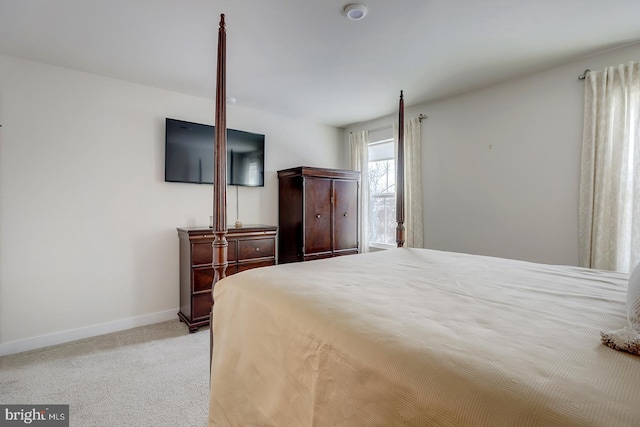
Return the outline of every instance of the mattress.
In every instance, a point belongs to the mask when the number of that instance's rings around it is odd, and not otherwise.
[[[249,270],[221,280],[215,285],[209,425],[216,426],[428,426],[640,426],[640,357],[613,350],[600,343],[599,332],[625,327],[627,274],[423,249],[399,249]]]

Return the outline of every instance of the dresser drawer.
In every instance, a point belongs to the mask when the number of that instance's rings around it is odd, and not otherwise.
[[[193,242],[191,246],[191,253],[192,265],[212,265],[212,260],[213,254],[212,241],[199,241],[197,242]]]
[[[227,260],[230,264],[234,262],[238,259],[237,254],[237,242],[234,238],[233,240],[228,240],[228,245]]]
[[[227,267],[225,271],[225,277],[228,276],[232,275],[238,272],[237,263],[230,263]]]
[[[192,320],[196,320],[200,318],[208,317],[210,314],[213,301],[211,292],[203,292],[205,293],[195,294],[192,297]]]
[[[237,267],[237,271],[239,272],[255,268],[275,265],[275,259],[268,259],[270,260],[250,261],[246,261],[238,263]]]
[[[207,290],[211,290],[211,286],[213,282],[214,272],[213,267],[196,267],[192,269],[192,276],[193,292],[198,292]]]
[[[213,261],[213,241],[204,241],[202,242],[196,242],[192,243],[192,266],[203,265],[211,265]],[[236,240],[228,240],[227,259],[230,262],[235,262],[237,259],[237,244]]]
[[[192,281],[193,287],[192,292],[210,291],[214,276],[214,271],[213,267],[194,267],[192,270]],[[238,271],[237,263],[229,263],[225,270],[225,277],[234,274]]]
[[[238,240],[238,261],[258,258],[271,257],[275,257],[275,239],[271,238],[264,238],[260,239],[256,239]]]

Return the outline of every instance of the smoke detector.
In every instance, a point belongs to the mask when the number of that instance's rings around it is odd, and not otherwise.
[[[344,15],[350,20],[355,21],[363,19],[366,15],[368,11],[367,7],[361,3],[353,3],[345,6],[343,10]]]

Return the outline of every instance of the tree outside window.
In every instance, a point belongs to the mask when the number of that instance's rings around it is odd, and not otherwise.
[[[396,216],[395,189],[395,159],[393,139],[370,143],[368,149],[369,159],[368,168],[369,190],[369,238],[371,244],[385,247],[389,245],[394,247],[395,241]]]

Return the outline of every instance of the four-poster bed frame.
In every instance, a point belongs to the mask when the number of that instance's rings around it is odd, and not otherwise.
[[[215,237],[213,248],[214,285],[221,279],[225,277],[225,270],[227,266],[227,244],[226,237],[227,231],[226,208],[226,165],[224,157],[216,155],[214,159],[213,206],[213,230]],[[215,153],[226,153],[226,38],[225,15],[221,13],[221,18],[218,33],[217,74],[216,80]],[[402,90],[399,98],[398,121],[399,125],[398,130],[396,175],[396,241],[397,247],[403,247],[405,242],[404,211],[404,96]]]
[[[624,274],[404,247],[404,96],[400,92],[397,173],[397,249],[249,270],[224,278],[227,264],[226,187],[225,156],[216,156],[214,178],[214,305],[211,318],[211,385],[209,407],[209,426],[359,425],[522,426],[637,426],[640,414],[640,359],[599,345],[599,331],[616,328],[625,322],[625,291],[629,276]],[[220,18],[216,88],[216,153],[226,153],[225,20]]]
[[[215,146],[213,193],[213,231],[215,238],[213,245],[213,263],[214,275],[212,293],[215,285],[218,281],[225,277],[225,270],[228,264],[227,257],[228,243],[226,239],[227,230],[226,207],[226,160],[224,156],[218,156],[217,153],[226,153],[226,34],[225,15],[221,14],[218,33],[217,67],[216,82]],[[398,130],[396,176],[396,241],[397,247],[403,247],[405,242],[404,209],[404,98],[403,91],[400,91],[398,114]]]

